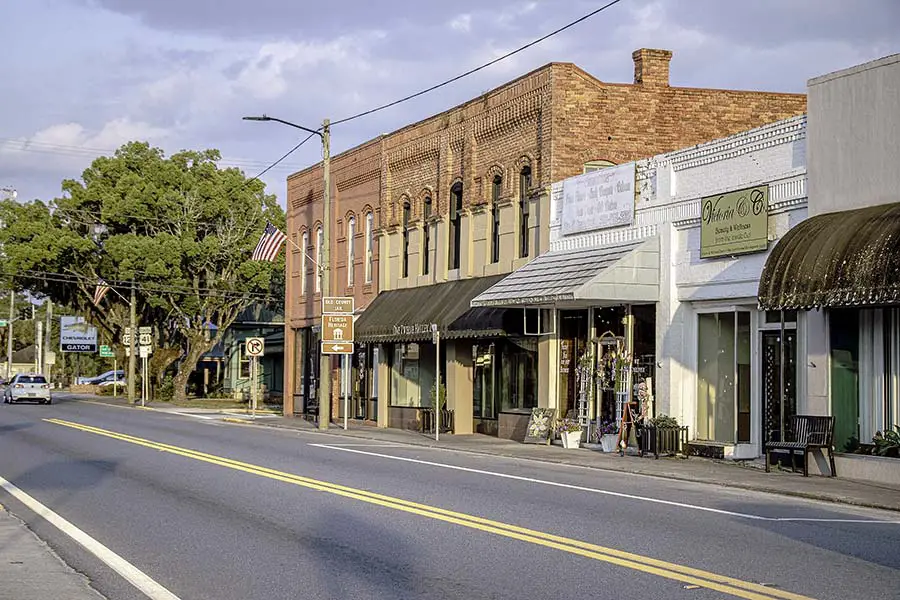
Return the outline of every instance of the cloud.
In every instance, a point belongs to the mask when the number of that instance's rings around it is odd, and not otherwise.
[[[471,31],[472,21],[472,15],[467,13],[459,15],[450,21],[449,25],[451,29],[455,31],[467,33]]]

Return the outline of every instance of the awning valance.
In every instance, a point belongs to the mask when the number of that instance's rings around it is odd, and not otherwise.
[[[774,247],[767,260],[760,281],[758,294],[760,307],[767,310],[886,305],[900,303],[900,203],[895,203],[841,212],[818,215],[800,223],[785,234]]]
[[[454,339],[505,335],[503,320],[505,311],[497,309],[470,309],[470,301],[481,292],[498,282],[504,276],[493,276],[440,283],[427,286],[381,292],[363,312],[355,323],[356,339],[362,342],[426,341],[432,338],[431,324],[437,324],[443,338]]]
[[[659,241],[657,237],[617,245],[550,252],[539,256],[475,298],[471,306],[526,306],[555,305],[568,302],[614,302],[619,303],[656,302],[658,298],[659,266]]]

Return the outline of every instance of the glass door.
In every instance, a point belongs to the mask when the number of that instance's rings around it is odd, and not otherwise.
[[[785,440],[785,430],[790,427],[791,417],[797,414],[797,399],[796,395],[797,383],[796,371],[797,339],[795,330],[785,330],[784,348],[782,348],[781,330],[761,332],[762,403],[763,409],[762,422],[763,442]],[[783,402],[782,399],[782,354],[784,358],[783,381]]]

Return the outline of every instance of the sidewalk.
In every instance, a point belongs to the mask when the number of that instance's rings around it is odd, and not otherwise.
[[[69,567],[20,520],[8,512],[0,504],[0,583],[0,600],[45,600],[54,599],[77,600],[102,600],[103,596],[91,588],[86,578]]]
[[[398,443],[480,454],[576,466],[594,469],[644,475],[818,500],[836,503],[896,511],[900,511],[900,487],[821,476],[804,477],[799,473],[773,470],[766,474],[761,463],[747,463],[692,457],[688,459],[643,457],[604,453],[594,448],[564,449],[560,446],[531,445],[480,434],[454,436],[444,433],[436,443],[433,436],[404,430],[378,428],[350,420],[348,431],[343,430],[342,423],[334,423],[322,436],[346,436],[389,443]],[[232,415],[223,419],[229,422],[268,427],[317,431],[314,425],[300,418],[273,417],[253,420],[247,416]]]

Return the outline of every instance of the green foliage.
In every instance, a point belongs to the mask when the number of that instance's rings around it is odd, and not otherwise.
[[[440,409],[446,409],[446,386],[443,384],[441,384],[439,390]],[[430,392],[430,398],[433,407],[435,404],[435,397],[436,393],[434,384],[432,384]]]
[[[650,425],[658,429],[671,428],[675,428],[679,427],[677,420],[673,417],[663,414],[662,414],[650,420]]]
[[[175,382],[175,396],[181,394],[199,356],[210,349],[242,310],[263,298],[270,306],[282,306],[284,293],[283,252],[275,263],[248,260],[268,220],[283,230],[285,217],[274,196],[265,194],[262,182],[248,180],[239,169],[218,169],[220,156],[217,150],[183,151],[166,158],[161,150],[136,141],[122,146],[113,156],[96,158],[79,179],[62,181],[63,195],[48,204],[38,201],[22,204],[9,200],[0,203],[0,242],[3,246],[2,271],[10,285],[69,308],[68,314],[82,314],[100,328],[101,343],[116,343],[128,322],[128,303],[112,291],[95,307],[91,300],[98,277],[110,282],[116,291],[127,297],[131,280],[136,282],[139,324],[155,326],[157,348],[180,348],[180,352],[160,353],[169,364],[154,364],[157,373],[182,356]],[[208,337],[206,323],[218,325],[216,337]]]
[[[880,456],[896,457],[900,457],[900,425],[895,425],[893,430],[886,430],[883,434],[879,432],[873,439],[875,446],[875,453]]]

